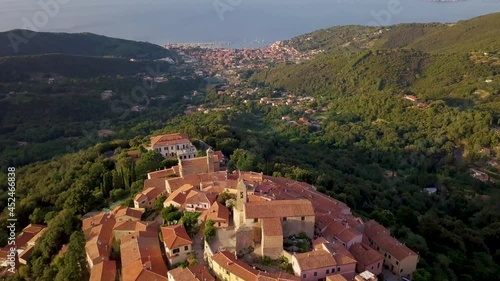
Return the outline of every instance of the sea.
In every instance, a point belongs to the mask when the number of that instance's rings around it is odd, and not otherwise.
[[[0,32],[21,28],[42,31],[79,33],[89,32],[114,37],[155,43],[161,45],[171,43],[224,43],[234,48],[258,47],[323,28],[340,25],[376,25],[383,26],[401,23],[455,22],[490,13],[500,12],[500,0],[429,1],[423,0],[0,0]]]

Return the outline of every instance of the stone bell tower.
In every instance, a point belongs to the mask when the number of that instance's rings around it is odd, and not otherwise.
[[[237,190],[236,199],[236,205],[234,208],[234,220],[236,228],[240,227],[244,222],[245,218],[244,214],[245,210],[245,204],[247,201],[247,189],[246,184],[242,181],[244,180],[239,180],[236,190]]]

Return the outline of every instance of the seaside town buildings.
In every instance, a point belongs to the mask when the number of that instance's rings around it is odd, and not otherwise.
[[[144,190],[134,198],[134,204],[140,208],[118,207],[108,212],[102,212],[84,219],[82,228],[86,238],[87,259],[93,280],[108,280],[115,275],[120,280],[132,281],[141,280],[243,280],[247,281],[260,280],[370,280],[385,268],[397,276],[410,276],[415,270],[420,256],[392,237],[387,229],[373,220],[366,222],[352,214],[350,208],[344,203],[320,193],[312,185],[288,179],[268,176],[259,173],[239,171],[227,172],[220,162],[220,153],[208,148],[206,156],[190,158],[179,157],[179,165],[160,171],[151,171],[144,183]],[[142,213],[150,208],[160,193],[165,195],[164,208],[172,205],[182,211],[199,212],[198,223],[201,229],[197,234],[189,233],[182,224],[161,225],[158,221],[141,221]],[[259,259],[284,260],[290,264],[289,274],[279,270],[264,271],[256,264],[248,261],[247,256]],[[215,236],[209,240],[203,239],[203,228],[208,220],[214,221]],[[112,259],[113,245],[120,244],[121,267]],[[192,267],[182,268],[176,266],[196,258],[198,265]],[[225,202],[216,199],[223,193],[229,199]]]

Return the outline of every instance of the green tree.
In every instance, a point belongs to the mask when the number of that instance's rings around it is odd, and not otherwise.
[[[422,268],[418,268],[412,275],[412,280],[417,281],[428,281],[432,280],[431,278],[431,274],[424,269]]]
[[[68,246],[68,250],[64,256],[63,267],[58,273],[55,280],[86,280],[89,275],[86,264],[85,239],[83,232],[79,230],[75,232],[71,235],[70,240]]]
[[[148,173],[159,169],[162,168],[162,163],[164,160],[163,156],[159,153],[156,151],[152,150],[145,153],[141,154],[141,158],[138,162],[136,166],[136,171],[138,178],[142,178],[146,177],[147,172]]]
[[[178,208],[177,208],[171,204],[172,205],[170,205],[162,210],[161,212],[162,216],[165,221],[165,222],[170,223],[178,222],[182,217],[182,213],[178,211]]]
[[[102,189],[103,195],[105,198],[109,198],[110,192],[113,188],[113,177],[112,172],[105,172],[103,176],[103,180]]]
[[[183,224],[189,234],[192,235],[196,234],[196,233],[198,229],[198,217],[199,217],[201,213],[197,212],[184,211],[180,223]]]
[[[253,153],[249,151],[242,149],[236,149],[231,156],[230,159],[229,163],[228,163],[230,168],[234,170],[234,169],[244,171],[256,171],[257,167],[260,162],[258,156]]]
[[[153,207],[154,210],[159,213],[163,208],[163,204],[166,199],[166,196],[164,195],[160,195],[156,200]]]
[[[216,230],[214,226],[215,224],[216,223],[212,220],[207,220],[205,224],[204,235],[205,239],[208,241],[212,240],[212,238],[214,238],[216,234]]]

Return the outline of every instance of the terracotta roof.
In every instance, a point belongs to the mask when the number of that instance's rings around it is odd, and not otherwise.
[[[321,245],[317,245],[316,244],[315,249],[321,249],[326,251],[333,255],[334,258],[338,266],[343,265],[355,263],[357,262],[355,258],[352,255],[344,246],[339,243],[332,242],[328,242]]]
[[[215,281],[215,278],[211,276],[207,268],[203,265],[197,265],[186,268],[179,267],[169,271],[168,273],[173,279],[173,281]]]
[[[352,240],[359,236],[360,237],[362,237],[362,233],[357,230],[356,229],[351,227],[345,222],[343,223],[338,221],[334,221],[326,227],[324,231],[323,230],[322,235],[327,237],[332,236],[334,236],[341,241],[345,243],[347,243]]]
[[[260,218],[291,217],[314,216],[314,210],[310,201],[306,200],[275,200],[277,201],[259,202],[247,202],[245,205],[245,216],[247,219]]]
[[[218,155],[218,160],[221,161],[225,158],[222,152],[223,151],[217,150],[219,151],[215,151],[214,153],[217,157]]]
[[[158,228],[158,223],[155,221],[146,222],[144,221],[126,221],[122,222],[117,222],[114,228],[114,231],[127,231],[131,232],[136,231],[156,231]]]
[[[163,259],[161,251],[157,231],[148,231],[144,232],[140,231],[128,236],[122,237],[120,246],[123,281],[140,281],[169,280],[166,276],[168,271]]]
[[[266,236],[278,236],[282,237],[283,235],[283,231],[281,222],[280,218],[265,218],[263,219],[262,220],[262,227],[263,235]]]
[[[207,210],[205,220],[212,220],[215,222],[220,221],[229,222],[230,213],[228,208],[220,203],[216,201],[215,202],[211,207],[211,208]]]
[[[256,281],[299,281],[302,279],[301,278],[296,276],[285,273],[280,271],[281,272],[276,273],[272,273],[260,272],[257,276]]]
[[[216,201],[217,194],[215,193],[209,193],[201,192],[197,190],[191,190],[187,195],[185,203],[188,204],[196,204],[205,203],[209,206],[213,205],[211,204]]]
[[[174,166],[177,167],[177,171],[176,173],[176,169],[173,167],[166,169],[152,172],[148,173],[148,179],[164,179],[168,177],[169,176],[174,175],[178,173],[178,166]],[[165,184],[164,181],[163,184]]]
[[[217,253],[212,257],[213,261],[226,270],[237,276],[243,280],[247,281],[251,281],[255,280],[259,272],[244,262],[240,260],[236,259],[234,254],[228,251],[223,251]]]
[[[353,245],[352,245],[350,249],[349,250],[353,256],[357,261],[365,266],[375,263],[375,262],[383,260],[384,257],[379,253],[367,245],[362,243],[357,243]]]
[[[143,189],[142,193],[136,195],[134,198],[135,201],[141,201],[145,198],[150,201],[152,200],[162,193],[164,193],[166,190],[162,188],[152,187],[151,187],[144,190]]]
[[[17,249],[21,249],[29,246],[28,243],[33,243],[42,235],[46,228],[46,226],[42,225],[34,224],[30,224],[24,228],[21,233],[17,236],[15,240],[16,246]]]
[[[400,261],[404,259],[409,256],[418,255],[410,249],[405,245],[401,243],[396,239],[391,236],[389,231],[384,227],[372,219],[365,224],[365,235],[374,242],[382,249],[393,256]]]
[[[185,203],[187,196],[188,193],[194,188],[193,186],[189,184],[185,184],[178,189],[172,192],[163,203],[174,202],[181,205],[183,205]]]
[[[170,134],[155,136],[151,138],[151,145],[152,147],[159,146],[174,145],[178,144],[191,143],[188,136],[184,134],[178,133],[173,133],[175,134]]]
[[[141,210],[133,208],[131,208],[123,206],[119,206],[112,210],[115,215],[115,218],[118,219],[121,217],[126,216],[134,218],[138,220],[140,220],[142,217],[143,212],[144,214],[144,210],[141,209]]]
[[[301,270],[301,271],[305,271],[309,270],[333,267],[337,266],[337,261],[333,258],[332,254],[322,249],[316,250],[311,252],[305,253],[296,254],[295,257]]]
[[[250,172],[246,172],[240,171],[239,174],[236,174],[240,177],[238,178],[248,182],[259,183],[261,183],[263,180],[263,173]],[[235,173],[239,173],[237,172],[235,171]]]
[[[173,249],[181,247],[187,245],[191,245],[192,241],[187,233],[185,229],[182,225],[173,225],[169,226],[161,227],[161,231],[164,243],[169,249]]]
[[[146,179],[144,182],[143,186],[143,190],[147,190],[148,188],[155,187],[162,189],[166,189],[166,187],[165,178],[154,178],[150,179]]]
[[[104,220],[108,219],[111,214],[109,213],[100,212],[100,213],[85,219],[83,219],[82,224],[82,229],[84,232],[84,233],[90,229],[94,226],[101,224]]]
[[[390,232],[383,226],[378,223],[374,220],[370,220],[364,224],[364,233],[369,237],[374,237],[380,235],[390,235]]]
[[[112,246],[113,228],[115,224],[115,218],[111,217],[101,224],[96,226],[92,227],[86,237],[86,243],[85,248],[87,254],[92,261],[106,260],[110,257]]]
[[[141,202],[147,200],[148,200],[148,198],[145,194],[141,193],[138,194],[134,196],[134,201]]]
[[[330,275],[326,277],[326,281],[348,281],[348,280],[344,278],[341,274],[333,274],[335,275]]]
[[[90,277],[89,281],[102,281],[115,280],[116,276],[116,262],[111,260],[107,260],[109,261],[105,261],[95,264],[90,271]]]
[[[170,188],[171,193],[185,184],[189,184],[193,186],[200,186],[201,182],[222,181],[227,179],[227,172],[223,171],[219,171],[221,172],[195,174],[185,175],[184,177],[170,178],[166,179],[167,184]]]

